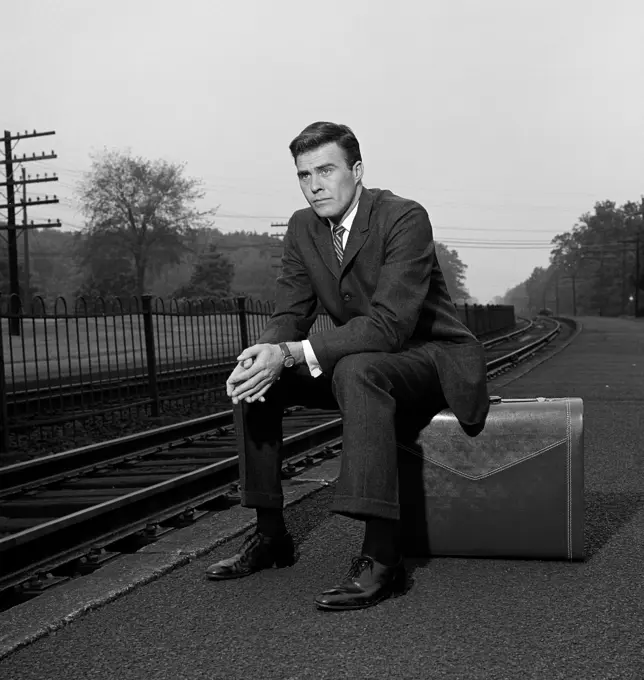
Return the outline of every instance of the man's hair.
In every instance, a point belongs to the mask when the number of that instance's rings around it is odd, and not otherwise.
[[[335,142],[343,149],[347,167],[352,168],[356,162],[362,160],[359,144],[352,130],[346,125],[327,122],[315,122],[306,127],[290,144],[289,148],[295,162],[301,154],[314,150],[323,145]]]

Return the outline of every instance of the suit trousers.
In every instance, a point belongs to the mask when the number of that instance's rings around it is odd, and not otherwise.
[[[283,506],[281,475],[282,416],[285,407],[295,405],[334,410],[339,409],[343,420],[343,444],[340,473],[330,511],[358,519],[379,518],[395,520],[400,519],[397,440],[413,436],[438,412],[447,406],[434,365],[421,348],[410,348],[397,353],[370,352],[347,355],[337,363],[332,376],[322,375],[313,379],[306,364],[282,371],[281,378],[265,393],[265,402],[243,403],[245,451],[240,452],[241,498],[244,507],[279,508]]]

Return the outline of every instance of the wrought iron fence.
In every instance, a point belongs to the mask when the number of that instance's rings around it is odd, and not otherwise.
[[[243,297],[220,301],[163,300],[149,296],[126,299],[76,299],[71,307],[62,297],[49,306],[40,296],[33,299],[26,310],[18,299],[0,295],[0,453],[27,447],[39,454],[75,447],[99,436],[107,417],[115,427],[130,428],[139,415],[154,419],[164,416],[180,417],[193,414],[196,403],[205,409],[223,405],[225,380],[242,348],[255,343],[273,310],[272,304]],[[462,321],[479,337],[515,325],[513,306],[473,306],[458,307]],[[324,313],[318,315],[312,333],[333,326],[331,319]],[[94,432],[86,439],[87,428]]]

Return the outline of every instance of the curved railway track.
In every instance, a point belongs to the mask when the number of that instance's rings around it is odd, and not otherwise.
[[[76,575],[87,574],[121,552],[132,552],[168,531],[189,524],[208,512],[238,502],[238,464],[232,410],[21,463],[0,469],[0,609],[6,609]],[[283,475],[285,479],[340,453],[342,428],[339,412],[294,408],[287,409],[284,421],[284,456]],[[485,342],[489,379],[542,349],[567,327],[556,320],[541,318],[513,332]]]

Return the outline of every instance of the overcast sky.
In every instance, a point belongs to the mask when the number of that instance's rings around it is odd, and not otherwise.
[[[362,146],[366,186],[384,188],[421,202],[429,212],[437,239],[456,249],[468,267],[467,287],[483,303],[526,278],[535,266],[547,266],[551,237],[568,229],[599,200],[636,201],[644,192],[644,2],[640,0],[331,0],[312,2],[285,0],[126,0],[22,0],[3,3],[1,15],[4,67],[0,73],[0,126],[11,131],[56,130],[56,136],[19,142],[16,153],[56,151],[58,159],[26,165],[30,172],[58,172],[60,182],[42,186],[64,198],[60,204],[31,210],[30,217],[60,218],[66,228],[82,227],[73,187],[90,164],[89,153],[105,148],[131,149],[137,155],[186,163],[187,173],[205,180],[208,207],[220,206],[215,226],[223,230],[271,231],[271,221],[283,221],[304,204],[287,144],[305,125],[320,119],[351,125]]]

